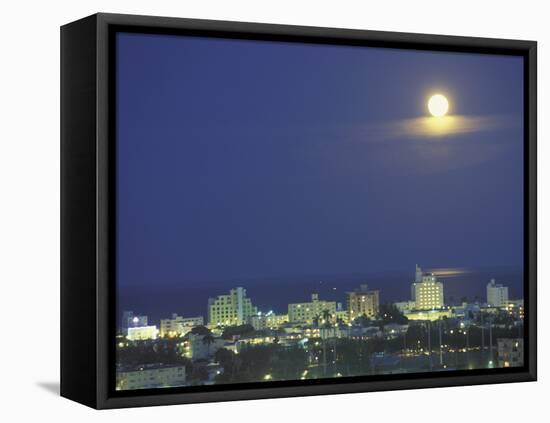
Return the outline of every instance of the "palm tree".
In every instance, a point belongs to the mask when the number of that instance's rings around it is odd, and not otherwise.
[[[311,320],[313,321],[313,325],[316,327],[318,327],[319,323],[320,317],[321,316],[317,315]]]
[[[332,317],[332,316],[329,310],[328,309],[324,309],[322,313],[322,318],[326,327],[330,326],[330,321]]]
[[[326,348],[327,336],[331,336],[327,334],[326,336],[321,336],[322,340],[323,352],[323,375],[326,376],[327,372],[327,353]],[[322,311],[322,316],[323,324],[324,328],[330,328],[330,321],[332,317],[332,315],[328,309],[326,309]]]

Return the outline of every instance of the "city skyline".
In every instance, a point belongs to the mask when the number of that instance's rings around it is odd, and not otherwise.
[[[374,274],[355,274],[346,278],[339,275],[327,275],[323,278],[312,276],[262,279],[252,280],[236,280],[214,281],[214,283],[202,285],[203,289],[194,288],[195,295],[190,298],[188,289],[184,283],[181,288],[164,292],[157,289],[151,290],[146,301],[142,301],[143,295],[138,295],[135,302],[118,303],[118,314],[125,310],[147,310],[149,315],[155,316],[155,320],[159,321],[163,314],[188,310],[192,315],[207,314],[206,300],[202,306],[193,297],[209,298],[221,290],[227,290],[232,287],[245,285],[247,289],[257,299],[257,303],[263,310],[280,310],[285,308],[286,295],[285,291],[293,287],[299,292],[296,296],[306,300],[313,291],[325,297],[345,303],[344,293],[364,283],[380,290],[380,299],[382,303],[395,302],[405,299],[410,295],[410,283],[414,278],[414,270],[409,271],[392,273],[388,275]],[[482,269],[481,271],[461,268],[425,268],[430,272],[434,272],[446,281],[446,298],[454,303],[465,297],[471,300],[484,298],[487,283],[492,279],[505,283],[514,297],[521,297],[523,293],[523,280],[522,269],[512,269],[504,268],[499,271]],[[390,283],[389,291],[396,294],[389,295],[386,287]],[[127,298],[132,297],[127,293]]]
[[[278,380],[334,377],[483,368],[515,367],[523,365],[523,321],[525,313],[523,299],[509,298],[508,287],[491,278],[487,284],[485,301],[450,303],[444,300],[445,282],[432,273],[424,271],[417,264],[410,285],[410,298],[391,304],[380,304],[380,289],[363,284],[346,293],[345,304],[323,298],[313,291],[309,300],[293,298],[294,292],[287,292],[288,303],[286,311],[260,310],[243,287],[235,287],[208,300],[207,318],[174,313],[161,319],[159,326],[146,315],[124,311],[117,336],[117,390],[125,390]],[[369,353],[366,361],[360,358],[365,348]],[[235,366],[242,369],[235,375]],[[258,359],[268,360],[260,365]]]
[[[319,294],[319,290],[313,289],[307,298],[303,297],[293,298],[293,302],[287,303],[287,308],[282,309],[274,307],[258,307],[254,301],[247,306],[253,311],[248,316],[272,314],[290,313],[290,305],[302,304],[315,297],[318,301],[334,303],[334,310],[349,311],[349,294],[376,291],[376,305],[373,312],[368,317],[373,318],[378,316],[379,304],[395,304],[410,302],[417,303],[411,309],[418,311],[436,310],[451,307],[460,307],[465,301],[475,304],[500,307],[513,299],[509,294],[509,285],[500,283],[494,278],[489,279],[483,286],[485,291],[485,301],[478,296],[468,298],[467,296],[449,298],[444,292],[445,281],[430,269],[422,270],[417,263],[415,271],[408,284],[404,282],[410,290],[410,297],[401,298],[397,301],[381,301],[381,294],[382,290],[379,286],[371,285],[365,282],[355,286],[353,289],[335,294],[337,290],[334,286],[327,289],[334,294],[329,299]],[[227,296],[227,292],[206,299],[205,313],[200,313],[193,317],[188,314],[178,315],[183,310],[173,310],[165,313],[163,317],[153,320],[158,321],[166,320],[170,314],[192,320],[201,317],[203,324],[211,324],[210,313],[211,304],[222,297]],[[441,285],[440,291],[437,298],[432,301],[424,299],[425,293],[418,290],[417,285],[425,283],[437,283]],[[147,316],[140,308],[135,318],[139,322],[138,326],[147,326]],[[244,296],[249,299],[253,298],[248,293],[248,287],[237,285],[229,288],[230,293],[236,290],[244,290]],[[122,313],[122,322],[126,319],[124,314],[135,312],[125,309]],[[226,322],[223,326],[235,325],[235,322]],[[449,275],[454,273],[450,268],[445,274]],[[512,297],[522,299],[522,294]],[[246,323],[246,319],[238,322],[238,324]],[[142,318],[145,318],[145,324],[142,325]],[[416,298],[422,295],[422,301]],[[289,300],[289,293],[284,296]],[[320,310],[317,314],[322,314]],[[360,313],[357,317],[364,313]]]

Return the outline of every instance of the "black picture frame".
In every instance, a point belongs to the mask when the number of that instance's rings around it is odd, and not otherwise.
[[[188,19],[98,13],[61,27],[61,396],[98,409],[344,393],[513,382],[534,381],[537,376],[536,282],[537,278],[536,154],[537,120],[537,42],[525,41],[340,29]],[[525,258],[525,365],[517,368],[392,375],[316,380],[194,387],[190,389],[172,388],[121,393],[114,390],[114,352],[113,339],[115,327],[114,240],[114,199],[113,192],[114,156],[114,53],[113,35],[120,30],[147,33],[180,34],[197,34],[206,36],[261,40],[279,40],[340,45],[357,45],[439,51],[492,53],[518,55],[524,58],[524,95],[525,199],[524,208]]]

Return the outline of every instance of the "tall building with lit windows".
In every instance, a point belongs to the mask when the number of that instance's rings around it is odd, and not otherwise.
[[[210,326],[228,326],[241,325],[246,323],[249,317],[257,314],[257,308],[252,303],[251,299],[246,296],[246,288],[239,287],[231,289],[229,295],[222,295],[208,299],[208,322]]]
[[[508,297],[508,287],[504,286],[501,284],[496,284],[495,279],[491,279],[487,286],[487,304],[492,307],[503,307],[508,305],[509,298]]]
[[[184,335],[191,330],[195,326],[203,325],[204,321],[203,316],[193,317],[183,317],[176,314],[178,313],[173,313],[171,319],[160,319],[160,337],[172,337]]]
[[[351,322],[356,318],[361,316],[365,316],[369,318],[375,318],[379,313],[379,290],[369,290],[368,285],[362,284],[360,287],[352,292],[347,292],[347,299],[348,321]]]
[[[317,293],[313,293],[311,297],[311,302],[297,303],[288,304],[288,319],[290,323],[296,323],[311,324],[316,321],[319,323],[324,323],[325,317],[328,317],[331,322],[336,321],[336,301],[328,301],[320,300]]]
[[[416,266],[415,282],[413,283],[411,288],[413,300],[415,301],[415,308],[418,310],[429,310],[444,308],[444,296],[443,283],[437,280],[437,276],[432,273],[422,273],[420,267]]]

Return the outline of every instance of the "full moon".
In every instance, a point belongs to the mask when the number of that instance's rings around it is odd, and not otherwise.
[[[447,98],[440,94],[436,94],[431,96],[428,102],[428,108],[430,113],[435,117],[441,117],[448,113],[449,105]]]

